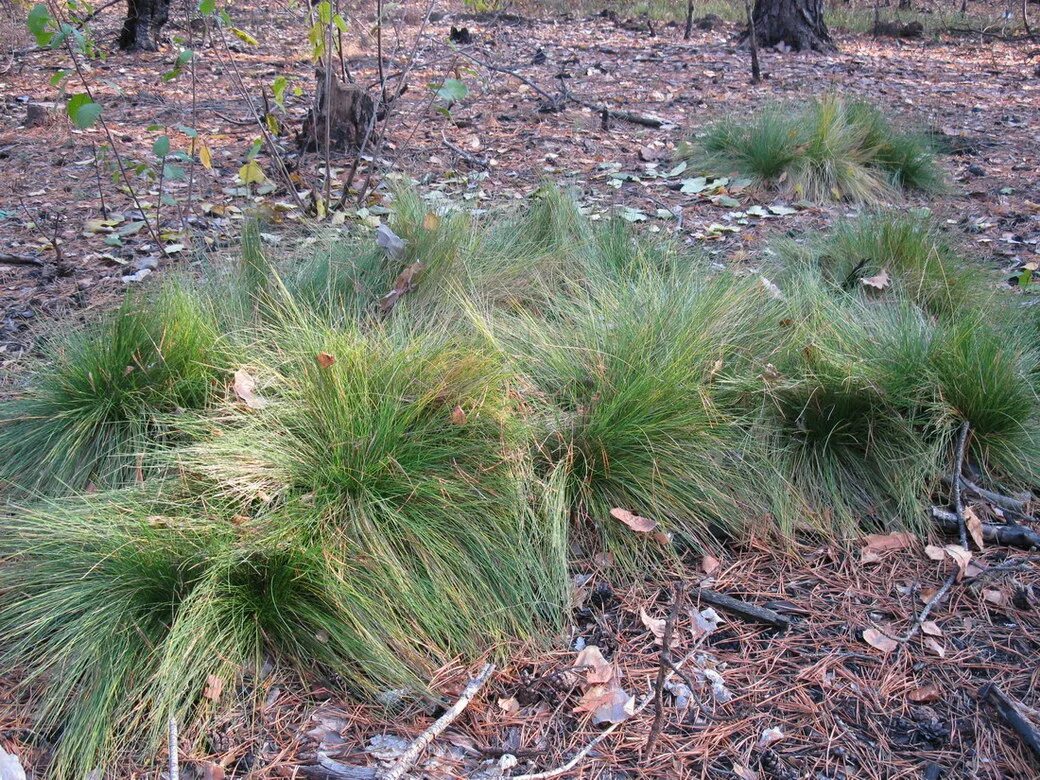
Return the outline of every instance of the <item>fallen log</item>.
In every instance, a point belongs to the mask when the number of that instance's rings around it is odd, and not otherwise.
[[[1016,733],[1037,757],[1040,757],[1040,732],[1023,716],[1016,703],[1005,694],[999,687],[992,683],[988,683],[981,688],[979,694],[980,699],[989,701],[1004,720]]]

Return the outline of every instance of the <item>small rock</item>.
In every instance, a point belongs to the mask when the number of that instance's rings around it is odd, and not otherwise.
[[[26,780],[26,774],[17,756],[7,752],[0,746],[0,780]]]
[[[979,177],[986,175],[985,169],[979,165],[974,163],[967,166],[967,172],[971,175]]]
[[[121,277],[123,283],[128,284],[142,281],[144,279],[152,273],[152,270],[148,268],[143,268],[131,274],[125,275]]]
[[[158,257],[154,256],[148,256],[141,258],[135,262],[135,267],[139,270],[154,270],[158,267],[159,261]]]
[[[47,125],[50,122],[51,112],[54,107],[54,103],[37,103],[31,102],[26,105],[26,117],[24,122],[25,128],[33,128]]]

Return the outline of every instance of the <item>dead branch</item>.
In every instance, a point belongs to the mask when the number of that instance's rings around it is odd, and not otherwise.
[[[654,694],[655,710],[655,717],[646,745],[644,758],[647,762],[652,758],[657,740],[663,728],[665,711],[663,697],[666,677],[672,668],[671,653],[671,645],[674,628],[683,596],[683,582],[678,582],[675,587],[672,608],[665,624],[660,653],[660,659]]]
[[[415,764],[423,750],[459,716],[466,708],[493,672],[496,667],[491,663],[485,665],[478,675],[469,681],[458,700],[422,734],[419,736],[384,776],[382,780],[400,780],[411,768]]]
[[[0,253],[0,264],[14,265],[19,266],[34,266],[41,267],[46,264],[43,260],[31,256],[6,253]]]
[[[1009,496],[983,488],[965,477],[961,476],[961,485],[970,492],[999,507],[1016,511],[1021,513],[1025,511],[1030,498],[1028,495],[1023,497],[1015,497]]]
[[[745,620],[763,623],[784,631],[790,627],[790,619],[785,616],[770,609],[745,602],[728,595],[703,588],[696,588],[695,593],[700,600],[712,605],[733,613]]]
[[[983,540],[988,543],[1026,550],[1040,549],[1040,534],[1032,529],[1025,526],[1010,524],[1005,525],[986,523],[982,523],[982,530]],[[958,524],[957,516],[953,513],[938,507],[932,507],[932,517],[940,522],[943,529],[949,532],[956,531]]]
[[[1040,732],[1025,718],[1016,702],[1008,697],[996,684],[988,683],[979,691],[979,698],[990,702],[1004,720],[1017,734],[1036,756],[1040,757]]]

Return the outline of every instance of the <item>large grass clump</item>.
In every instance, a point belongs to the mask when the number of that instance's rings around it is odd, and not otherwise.
[[[781,247],[767,273],[775,281],[719,270],[672,243],[635,237],[621,220],[593,225],[566,196],[548,188],[525,213],[492,219],[434,213],[417,197],[402,193],[390,225],[405,244],[390,251],[365,238],[319,241],[308,257],[274,256],[261,245],[255,223],[245,233],[241,259],[212,265],[198,280],[170,282],[62,341],[2,411],[0,449],[9,500],[0,556],[0,662],[22,674],[43,734],[57,741],[49,776],[76,779],[132,755],[156,756],[170,716],[188,738],[201,736],[209,715],[260,692],[267,659],[370,700],[392,690],[422,697],[439,666],[555,631],[567,606],[568,564],[608,550],[625,572],[752,533],[782,538],[801,531],[845,539],[865,528],[927,530],[927,505],[944,491],[959,428],[970,425],[969,467],[987,487],[1033,489],[1040,461],[1037,353],[1030,326],[981,273],[970,271],[923,218],[883,215],[841,225],[829,236]]]
[[[747,177],[760,186],[778,188],[796,197],[817,201],[831,200],[870,203],[891,199],[904,190],[934,191],[941,186],[941,176],[929,147],[924,138],[895,129],[878,109],[865,103],[832,96],[812,101],[800,110],[787,107],[766,107],[749,119],[725,118],[709,126],[704,133],[684,145],[682,154],[706,175]]]

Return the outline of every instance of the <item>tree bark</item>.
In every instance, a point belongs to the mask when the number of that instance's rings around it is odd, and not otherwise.
[[[766,47],[775,46],[782,43],[796,51],[834,52],[836,48],[824,23],[823,0],[756,0],[753,15],[757,41],[760,46]]]
[[[129,51],[154,51],[158,49],[160,32],[169,17],[169,0],[127,0],[127,14],[124,21],[119,40],[120,49]]]

